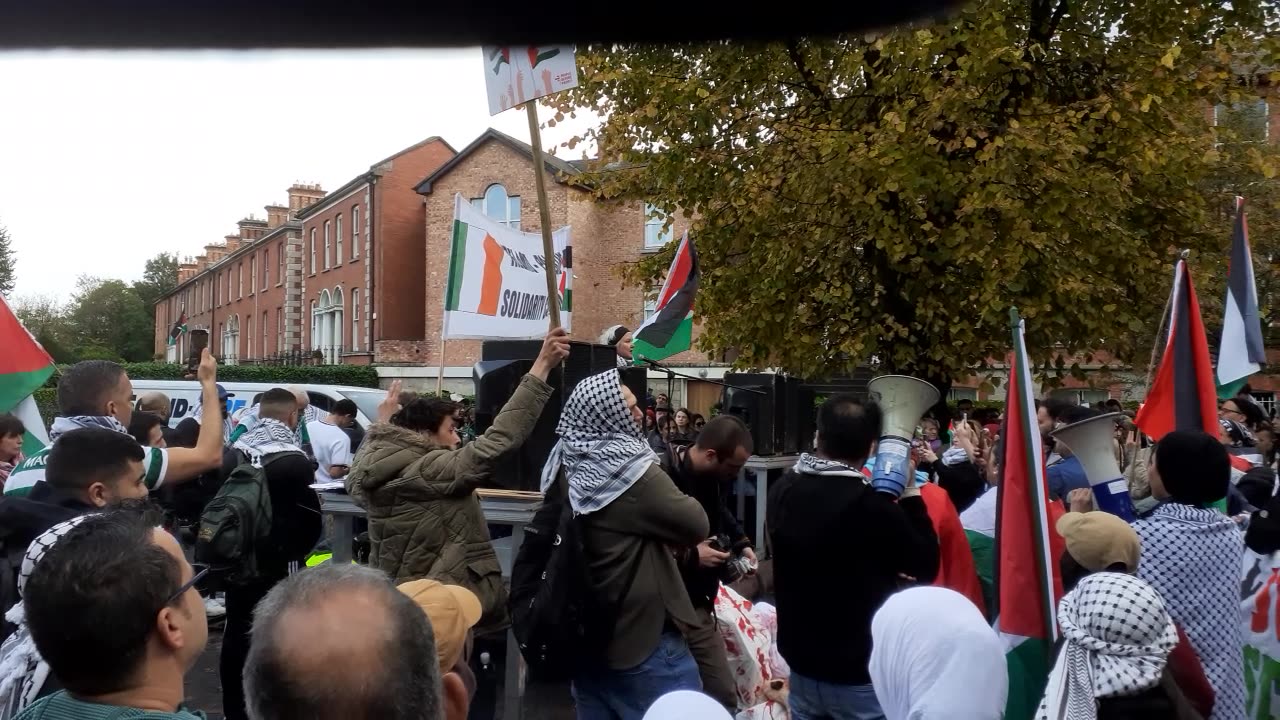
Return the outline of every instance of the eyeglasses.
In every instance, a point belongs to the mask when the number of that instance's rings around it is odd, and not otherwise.
[[[172,604],[179,599],[188,591],[194,587],[203,577],[209,573],[210,567],[206,565],[196,564],[192,565],[194,572],[192,578],[183,584],[166,600],[165,605],[167,606]]]

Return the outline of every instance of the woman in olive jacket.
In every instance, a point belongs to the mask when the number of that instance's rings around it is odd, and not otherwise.
[[[371,544],[370,564],[389,574],[398,583],[422,577],[469,588],[480,599],[484,614],[476,630],[480,634],[509,624],[505,607],[507,596],[476,489],[490,483],[498,467],[509,460],[531,434],[553,389],[545,382],[550,370],[568,355],[568,336],[559,328],[548,335],[532,367],[488,430],[469,444],[459,447],[453,418],[454,404],[437,398],[417,398],[370,429],[343,484],[354,501],[367,511]]]

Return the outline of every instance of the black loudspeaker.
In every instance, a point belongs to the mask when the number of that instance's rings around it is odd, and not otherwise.
[[[560,369],[553,371],[547,381],[554,389],[532,433],[519,452],[515,462],[504,465],[496,479],[498,485],[511,489],[535,491],[540,489],[541,471],[557,439],[556,430],[563,404],[580,381],[592,375],[617,367],[616,353],[613,347],[581,342],[571,342],[569,356]],[[530,368],[543,343],[536,341],[486,341],[482,344],[481,359],[472,369],[476,392],[476,432],[486,431]],[[647,390],[647,370],[642,367],[619,368],[623,382],[642,403]]]
[[[751,431],[755,447],[754,454],[761,456],[798,453],[811,450],[815,424],[813,392],[798,379],[771,373],[727,373],[721,400],[723,412],[737,416],[745,422]]]

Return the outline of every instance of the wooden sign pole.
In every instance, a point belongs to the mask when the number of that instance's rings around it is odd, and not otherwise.
[[[536,106],[536,101],[530,101],[525,104],[529,124],[538,203],[545,264],[545,272],[547,287],[551,329],[561,327],[558,285],[556,280],[554,252],[550,215],[545,184],[545,170],[539,124]]]

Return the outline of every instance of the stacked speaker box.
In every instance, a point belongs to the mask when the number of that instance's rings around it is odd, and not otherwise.
[[[547,381],[554,389],[531,435],[510,463],[504,463],[495,479],[499,486],[511,489],[539,491],[541,471],[557,439],[556,430],[563,405],[579,382],[592,375],[616,368],[617,356],[613,347],[582,342],[570,342],[570,355],[560,368],[553,370]],[[542,345],[542,341],[485,341],[482,345],[480,361],[472,368],[476,394],[476,431],[485,432],[517,388],[522,377],[528,372]],[[621,367],[622,381],[642,403],[647,389],[647,371],[641,367]]]
[[[722,391],[722,412],[734,415],[743,420],[751,431],[754,444],[754,454],[762,456],[798,453],[812,449],[814,423],[813,392],[796,378],[772,373],[727,373],[724,379],[726,385]]]

